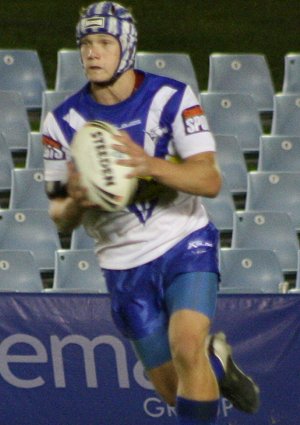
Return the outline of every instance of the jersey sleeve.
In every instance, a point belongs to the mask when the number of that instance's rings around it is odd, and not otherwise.
[[[69,146],[63,134],[52,113],[48,113],[43,125],[43,141],[44,151],[43,155],[44,159],[44,177],[46,182],[57,182],[66,183],[67,179],[67,163],[70,159],[70,151]]]
[[[180,157],[184,159],[192,155],[204,152],[216,150],[215,141],[210,129],[204,112],[197,98],[191,88],[187,85],[181,103],[173,123],[173,135],[175,148]]]

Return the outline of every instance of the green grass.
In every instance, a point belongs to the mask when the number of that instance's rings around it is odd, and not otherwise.
[[[122,3],[132,8],[137,19],[139,34],[139,50],[165,51],[183,51],[189,53],[194,64],[201,90],[207,89],[209,54],[213,52],[236,52],[261,53],[265,54],[269,62],[276,90],[280,91],[282,86],[284,59],[285,54],[292,51],[300,51],[300,33],[299,29],[300,15],[299,0],[185,0],[127,0]],[[6,48],[32,48],[38,51],[42,61],[49,88],[54,88],[57,50],[63,47],[75,48],[74,32],[80,7],[91,3],[78,0],[51,1],[31,0],[22,1],[10,0],[1,9],[1,47]]]

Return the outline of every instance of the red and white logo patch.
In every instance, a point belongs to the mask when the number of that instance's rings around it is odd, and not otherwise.
[[[185,128],[185,131],[187,135],[205,131],[208,131],[206,117],[205,119],[204,112],[199,104],[194,106],[186,109],[182,112],[182,116]]]
[[[43,143],[44,147],[43,158],[47,160],[64,160],[66,159],[66,155],[64,150],[61,144],[58,142],[44,135],[43,138]]]

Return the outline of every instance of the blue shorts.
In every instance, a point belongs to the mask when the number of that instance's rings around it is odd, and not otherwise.
[[[158,258],[141,266],[126,270],[103,270],[111,297],[111,304],[113,320],[118,328],[124,336],[132,340],[144,365],[148,368],[154,367],[170,358],[167,334],[169,318],[173,312],[183,308],[198,311],[212,319],[215,311],[219,278],[218,253],[219,233],[213,224],[209,222],[207,226],[194,232],[186,237],[165,254]],[[153,339],[155,339],[158,350],[157,357],[154,352]],[[151,347],[151,357],[146,353],[148,347]]]

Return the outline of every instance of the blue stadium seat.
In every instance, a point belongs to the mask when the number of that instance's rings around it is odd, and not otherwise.
[[[13,250],[32,250],[40,271],[43,272],[52,271],[54,268],[54,254],[56,250],[61,249],[61,244],[57,230],[53,222],[49,216],[47,210],[37,209],[4,209],[0,211],[0,249]]]
[[[38,53],[36,50],[24,49],[0,49],[0,90],[6,90],[19,91],[28,110],[33,109],[41,109],[42,93],[47,87],[46,81],[41,61]]]
[[[299,195],[300,187],[300,172],[261,172],[248,172],[248,183],[245,208],[248,211],[254,210],[286,212],[290,215],[293,225],[300,232],[300,199]]]
[[[49,200],[47,196],[45,191],[44,178],[44,173],[42,168],[37,169],[29,168],[15,168],[12,172],[12,182],[10,196],[9,208],[13,209],[24,208],[31,208],[48,209],[49,205]]]
[[[72,250],[81,249],[94,249],[95,245],[95,242],[93,238],[88,235],[84,227],[81,225],[73,230],[71,236],[71,242],[70,247]]]
[[[40,292],[44,290],[42,280],[38,265],[32,252],[28,250],[8,250],[0,249],[0,291],[38,292]]]
[[[42,137],[42,133],[33,131],[28,134],[28,143],[26,157],[25,167],[28,168],[43,168],[44,164],[43,159],[43,150]]]
[[[296,278],[295,287],[291,289],[287,292],[292,293],[300,294],[300,251],[298,251],[297,262]]]
[[[296,53],[287,53],[284,57],[284,71],[283,80],[282,93],[287,94],[300,93],[300,53],[298,52]]]
[[[81,250],[57,250],[55,256],[55,263],[53,289],[54,290],[74,292],[94,292],[107,293],[107,289],[105,281],[96,256],[92,249],[83,249]]]
[[[190,85],[197,97],[199,94],[199,87],[195,71],[190,55],[188,53],[166,52],[154,52],[138,51],[136,55],[135,64],[135,68],[148,72],[169,77],[183,82]]]
[[[221,232],[231,232],[233,227],[233,215],[235,211],[235,205],[234,201],[233,196],[228,185],[225,177],[224,176],[222,187],[217,197],[211,198],[202,197],[202,201],[204,205],[211,220],[219,230]]]
[[[77,91],[87,83],[87,79],[84,73],[80,57],[79,49],[60,49],[57,53],[57,63],[55,85],[55,91]]]
[[[12,153],[9,148],[3,135],[3,134],[0,133],[0,192],[9,192],[11,189],[11,173],[14,168],[13,158]]]
[[[264,135],[260,139],[260,144],[257,169],[260,171],[282,171],[299,172],[300,170],[299,163],[300,165],[300,136],[286,136]]]
[[[221,293],[224,288],[231,288],[233,293],[235,288],[237,292],[264,293],[280,293],[284,287],[284,277],[277,255],[271,250],[255,248],[221,248],[220,253],[220,268],[221,276],[220,287]]]
[[[293,225],[291,218],[288,213],[283,212],[265,211],[237,211],[234,216],[231,248],[253,248],[270,249],[274,251],[278,257],[283,273],[294,273],[297,269],[297,252],[299,249],[299,242],[296,230]]]
[[[271,127],[271,135],[300,136],[300,93],[288,94],[281,94],[283,93],[274,95],[274,108]]]
[[[209,65],[208,92],[226,92],[250,94],[253,98],[257,107],[260,112],[273,112],[273,97],[275,93],[274,85],[269,65],[266,56],[262,54],[234,53],[214,53],[209,55]]]
[[[23,151],[27,151],[27,144],[28,134],[31,130],[30,123],[26,108],[21,94],[15,91],[0,91],[0,114],[1,118],[0,123],[0,131],[3,135],[9,148],[12,152]]]
[[[46,117],[47,113],[51,111],[68,97],[72,94],[72,90],[62,90],[58,91],[48,90],[43,92],[42,99],[41,117],[40,120],[40,132],[42,132],[43,127],[43,123]]]
[[[226,181],[230,189],[233,194],[244,194],[247,189],[247,167],[245,157],[242,150],[239,142],[236,136],[228,135],[224,135],[214,134],[217,148],[217,158],[220,168],[226,179]]]
[[[257,109],[252,96],[248,94],[206,92],[200,94],[200,100],[205,112],[211,129],[214,134],[229,135],[236,136],[239,141],[243,153],[248,152],[258,153],[259,149],[259,141],[260,137],[263,133],[262,123]]]

